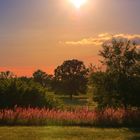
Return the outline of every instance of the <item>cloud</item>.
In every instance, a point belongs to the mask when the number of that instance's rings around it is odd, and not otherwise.
[[[81,45],[92,45],[99,46],[103,44],[105,42],[112,39],[112,38],[127,39],[133,41],[138,45],[140,45],[140,34],[116,34],[102,33],[103,34],[99,34],[98,36],[88,38],[84,38],[80,40],[74,41],[67,41],[63,43],[66,45],[76,45],[74,46]]]

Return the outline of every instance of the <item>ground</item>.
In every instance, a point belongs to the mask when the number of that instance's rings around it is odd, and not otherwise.
[[[89,93],[85,95],[73,96],[73,97],[72,101],[68,95],[57,95],[58,98],[63,101],[65,107],[73,107],[71,108],[79,107],[88,106],[90,108],[94,108],[95,106],[95,104],[92,100],[92,93]]]
[[[140,129],[118,128],[99,128],[73,127],[60,127],[50,126],[48,127],[0,127],[0,140],[140,140]]]
[[[99,128],[81,127],[60,127],[56,126],[36,127],[19,127],[21,126],[10,127],[6,126],[8,127],[0,127],[0,140],[140,140],[140,128]],[[60,96],[58,97],[64,101],[64,105],[68,107],[72,107],[89,106],[94,109],[94,105],[90,102],[89,98],[90,99],[88,95],[83,95],[81,96],[74,96],[73,100],[71,101],[69,98],[69,96]]]

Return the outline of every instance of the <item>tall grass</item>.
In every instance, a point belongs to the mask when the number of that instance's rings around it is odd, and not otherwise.
[[[90,110],[87,108],[77,109],[70,111],[65,111],[53,109],[49,109],[43,108],[44,109],[34,108],[16,108],[16,107],[12,110],[13,109],[8,109],[0,110],[0,125],[51,125],[80,126],[99,126],[103,127],[105,126],[112,127],[131,126],[133,127],[140,126],[140,110],[138,109],[127,109],[119,108],[117,109],[107,108],[101,111],[97,110]]]

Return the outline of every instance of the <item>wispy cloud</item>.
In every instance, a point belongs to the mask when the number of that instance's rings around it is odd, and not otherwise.
[[[102,33],[103,34],[99,34],[99,35],[94,37],[84,38],[80,40],[74,41],[65,41],[64,44],[67,45],[76,45],[74,46],[79,45],[77,46],[82,45],[92,45],[99,46],[103,44],[104,42],[109,40],[113,38],[113,37],[116,38],[128,39],[132,41],[135,41],[136,43],[136,44],[140,45],[140,34],[116,34]]]

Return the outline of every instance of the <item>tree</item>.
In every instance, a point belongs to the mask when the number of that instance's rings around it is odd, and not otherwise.
[[[34,81],[39,83],[44,87],[48,87],[49,89],[51,84],[52,78],[54,76],[46,74],[47,73],[42,71],[42,70],[38,70],[33,73],[33,77]]]
[[[16,77],[15,76],[12,72],[8,71],[4,71],[6,72],[0,72],[0,79],[8,79]]]
[[[57,67],[55,70],[55,79],[57,84],[57,88],[59,88],[61,92],[63,92],[69,95],[70,95],[71,100],[73,95],[78,95],[80,93],[85,93],[87,88],[87,78],[88,70],[85,66],[83,62],[75,59],[72,60],[70,60],[64,61],[62,65]]]
[[[51,93],[50,93],[43,87],[38,83],[31,80],[27,81],[22,80],[17,78],[12,78],[10,79],[6,79],[0,80],[0,109],[9,108],[14,108],[15,106],[20,107],[24,107],[26,108],[30,106],[31,107],[37,107],[41,108],[45,107],[50,108],[56,108],[61,106],[61,102]]]
[[[124,106],[126,108],[129,106],[140,106],[140,102],[139,104],[138,100],[140,97],[139,93],[140,89],[139,85],[140,83],[140,53],[138,49],[136,44],[133,42],[128,40],[118,39],[113,39],[111,42],[103,44],[103,49],[104,50],[100,51],[100,56],[102,56],[103,60],[102,59],[102,64],[106,66],[106,71],[104,72],[94,72],[91,78],[93,82],[94,92],[94,98],[93,96],[94,101],[98,103],[98,106],[104,107],[111,106],[116,107],[120,106]]]
[[[140,64],[140,54],[137,48],[137,45],[133,42],[129,40],[117,39],[113,38],[115,39],[112,39],[112,42],[106,43],[103,44],[103,49],[104,50],[100,51],[99,55],[103,57],[102,65],[106,65],[107,69],[108,72],[112,72],[124,74],[129,76],[132,75],[139,74],[136,72],[136,68],[138,68]]]

